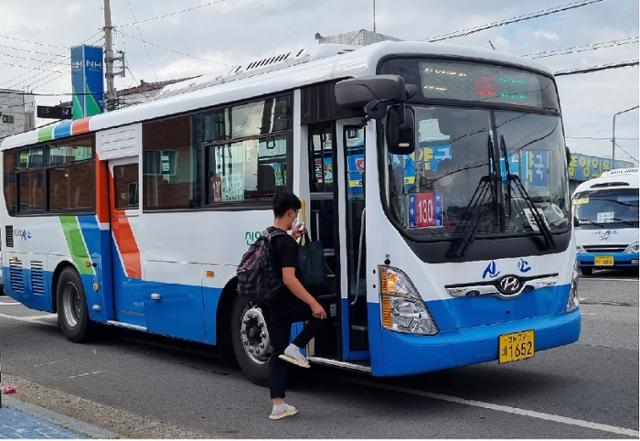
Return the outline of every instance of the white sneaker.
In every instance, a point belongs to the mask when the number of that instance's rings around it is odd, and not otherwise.
[[[269,419],[274,420],[278,420],[286,417],[295,415],[297,414],[297,410],[295,407],[288,404],[284,403],[284,407],[278,412],[276,410],[274,406],[274,408],[269,416]]]
[[[310,368],[310,365],[308,361],[305,356],[301,353],[299,348],[293,344],[289,344],[282,354],[278,357],[283,360],[303,368]]]

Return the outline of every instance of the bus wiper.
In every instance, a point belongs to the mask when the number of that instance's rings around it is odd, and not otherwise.
[[[481,177],[471,198],[466,208],[460,223],[465,225],[462,235],[462,239],[456,243],[454,243],[448,253],[448,257],[462,257],[473,240],[475,236],[476,231],[481,219],[482,207],[486,203],[487,195],[489,195],[489,201],[495,201],[495,195],[497,187],[497,176],[495,167],[492,167],[493,163],[493,144],[489,136],[489,171],[488,175]]]
[[[605,226],[603,224],[595,222],[589,219],[578,219],[578,224],[582,223],[586,223],[591,224],[597,226],[601,228],[605,228]]]
[[[638,221],[633,221],[625,220],[618,218],[613,218],[614,221],[624,223],[632,226],[636,226],[638,223]]]
[[[515,188],[519,194],[519,197],[525,201],[529,210],[543,237],[547,248],[555,248],[555,242],[552,234],[543,216],[538,209],[522,183],[519,175],[514,175],[510,173],[506,144],[503,135],[500,136],[500,148],[504,156],[506,175],[507,173],[507,202],[509,206],[509,210],[511,210],[511,182],[513,182]]]

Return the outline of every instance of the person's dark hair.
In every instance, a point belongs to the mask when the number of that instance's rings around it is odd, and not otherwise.
[[[291,192],[285,191],[279,191],[274,195],[273,200],[273,210],[275,217],[282,217],[287,211],[291,209],[298,210],[301,208],[301,201],[296,195]]]

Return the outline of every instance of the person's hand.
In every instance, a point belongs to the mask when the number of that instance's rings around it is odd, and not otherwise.
[[[291,234],[293,238],[297,240],[301,236],[306,233],[306,227],[304,223],[301,223],[294,226]]]
[[[310,306],[311,308],[313,317],[321,319],[326,319],[327,317],[326,311],[324,309],[318,302],[316,302]]]

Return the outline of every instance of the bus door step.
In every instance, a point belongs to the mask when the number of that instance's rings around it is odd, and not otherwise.
[[[137,331],[146,332],[147,328],[143,326],[135,325],[117,321],[112,320],[108,320],[107,323],[109,325],[118,327]]]

